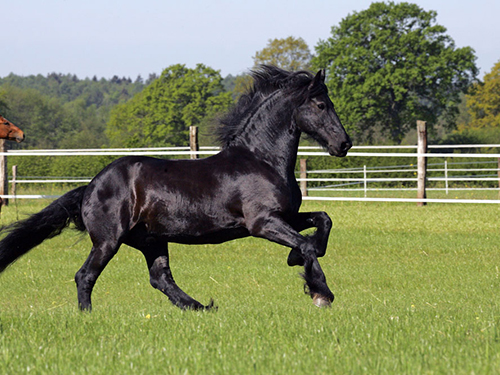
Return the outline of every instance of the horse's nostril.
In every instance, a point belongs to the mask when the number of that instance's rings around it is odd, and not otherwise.
[[[352,147],[352,143],[348,141],[346,142],[342,142],[341,145],[341,150],[343,151],[347,151]]]

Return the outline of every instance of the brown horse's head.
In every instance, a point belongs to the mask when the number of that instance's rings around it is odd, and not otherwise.
[[[23,141],[25,137],[24,132],[12,123],[0,115],[0,139],[5,139],[18,142],[19,143]]]

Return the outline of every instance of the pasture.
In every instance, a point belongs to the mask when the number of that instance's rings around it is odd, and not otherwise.
[[[264,240],[247,238],[215,246],[188,246],[172,244],[170,248],[172,272],[178,284],[189,294],[205,304],[213,297],[219,308],[216,312],[182,311],[171,304],[165,296],[151,287],[144,259],[139,251],[123,246],[99,279],[94,290],[92,314],[78,311],[74,275],[86,258],[91,246],[88,236],[69,230],[34,249],[0,275],[0,374],[69,374],[307,374],[479,374],[498,373],[500,366],[500,207],[496,205],[432,204],[420,209],[412,204],[346,202],[304,202],[302,211],[326,210],[335,222],[326,256],[319,260],[335,297],[331,309],[318,309],[302,291],[301,268],[286,266],[287,249]],[[48,201],[19,201],[2,210],[1,225],[41,209]]]

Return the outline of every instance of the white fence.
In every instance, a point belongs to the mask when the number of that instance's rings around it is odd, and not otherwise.
[[[318,171],[308,171],[308,173],[353,174],[353,177],[343,178],[330,177],[326,178],[306,177],[307,182],[318,182],[327,184],[337,183],[338,186],[327,186],[310,188],[310,191],[364,191],[364,197],[304,197],[305,200],[356,201],[416,202],[471,203],[500,203],[500,200],[468,199],[423,199],[401,198],[379,198],[367,197],[367,193],[374,190],[381,191],[388,190],[416,190],[416,188],[371,188],[369,184],[394,182],[417,183],[417,177],[406,178],[396,177],[370,177],[376,175],[395,173],[416,173],[416,168],[403,168],[399,165],[395,168],[377,168],[364,166],[362,169]],[[388,157],[392,158],[409,157],[417,159],[417,157],[474,159],[478,160],[493,159],[490,164],[496,163],[494,168],[467,168],[450,168],[447,159],[443,163],[443,168],[429,168],[428,172],[443,172],[442,177],[428,177],[427,181],[443,181],[444,187],[440,188],[428,188],[428,190],[443,190],[447,193],[452,190],[461,190],[465,188],[450,188],[449,183],[458,181],[493,182],[498,183],[500,174],[498,166],[499,154],[475,153],[471,154],[455,153],[433,153],[421,154],[414,152],[364,152],[368,150],[387,150],[391,149],[416,150],[417,146],[354,146],[347,157]],[[190,147],[166,147],[164,148],[132,149],[95,149],[73,150],[14,150],[7,152],[0,152],[0,156],[5,155],[29,157],[46,156],[94,156],[109,155],[114,156],[137,155],[162,156],[195,155],[206,156],[215,154],[219,152],[218,147],[201,147],[199,151],[190,151]],[[70,178],[61,178],[17,178],[9,182],[17,184],[78,183],[88,183],[92,177]],[[500,148],[500,145],[442,145],[428,146],[429,149],[486,148]],[[300,147],[298,157],[314,157],[329,155],[317,147]],[[58,196],[38,195],[0,195],[3,198],[29,199],[44,198],[54,198]],[[452,172],[466,172],[475,173],[496,172],[497,175],[485,175],[451,176]],[[498,187],[473,188],[475,189],[488,190],[498,190]],[[350,185],[357,185],[362,187],[346,187]]]
[[[323,170],[307,171],[307,174],[356,174],[360,175],[359,177],[345,178],[298,178],[297,181],[316,182],[336,182],[341,184],[319,187],[313,187],[308,189],[314,191],[364,191],[366,197],[367,192],[372,191],[406,191],[417,190],[417,188],[406,187],[404,188],[380,188],[368,188],[369,183],[380,182],[417,182],[418,178],[391,177],[385,178],[367,177],[371,174],[412,173],[417,175],[417,169],[415,165],[396,166],[401,169],[377,169],[368,167],[364,164],[363,168],[351,169]],[[426,181],[435,182],[440,181],[444,183],[444,188],[427,188],[428,191],[445,191],[447,195],[449,191],[472,190],[500,190],[499,187],[469,187],[449,188],[450,182],[481,182],[492,181],[498,184],[499,180],[498,173],[500,172],[500,168],[449,168],[449,163],[445,160],[444,163],[434,165],[443,165],[443,168],[428,168],[426,172],[442,172],[444,177],[428,177]],[[457,172],[483,172],[496,172],[496,174],[482,175],[477,175],[453,176],[449,174]],[[498,166],[498,161],[486,161],[479,164],[494,164]],[[362,188],[347,187],[345,186],[362,185]],[[477,165],[479,163],[458,163],[462,165],[467,164]]]

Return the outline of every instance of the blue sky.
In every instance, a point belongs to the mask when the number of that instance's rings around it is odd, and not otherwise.
[[[352,12],[367,9],[373,1],[357,0],[259,0],[245,1],[213,0],[143,0],[139,1],[123,0],[1,0],[0,9],[1,21],[0,38],[0,78],[12,73],[20,75],[41,74],[45,75],[52,72],[76,74],[80,78],[97,76],[109,78],[115,75],[135,78],[140,74],[145,78],[151,73],[160,73],[167,66],[178,63],[192,67],[201,62],[220,71],[222,75],[243,73],[252,67],[255,52],[265,47],[269,39],[291,36],[302,37],[313,51],[318,41],[329,37],[331,28]],[[424,9],[438,11],[437,23],[446,27],[458,47],[470,46],[475,49],[481,79],[500,58],[500,0],[413,0]]]

